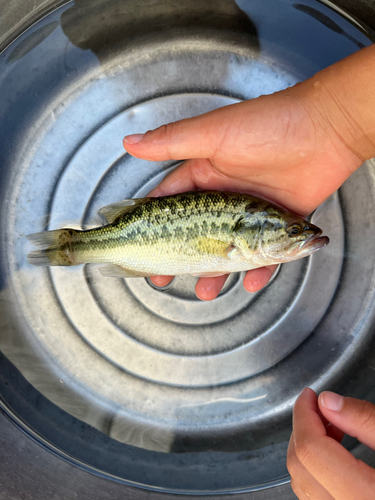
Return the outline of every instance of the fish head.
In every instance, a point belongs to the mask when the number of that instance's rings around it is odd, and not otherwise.
[[[329,241],[328,237],[322,235],[322,230],[318,227],[302,218],[281,209],[273,207],[262,212],[254,213],[244,218],[244,223],[242,235],[247,242],[248,249],[252,254],[252,258],[262,265],[266,265],[286,262],[298,259],[307,256],[328,245]]]
[[[301,218],[295,218],[290,221],[285,221],[285,230],[286,234],[285,239],[285,254],[289,261],[307,256],[328,245],[330,239],[326,236],[322,236],[322,230],[313,224]]]
[[[322,230],[313,224],[299,217],[288,214],[281,213],[278,218],[279,223],[266,230],[261,242],[263,252],[272,260],[279,262],[285,262],[295,260],[307,256],[328,245],[329,241],[328,237],[322,235]]]

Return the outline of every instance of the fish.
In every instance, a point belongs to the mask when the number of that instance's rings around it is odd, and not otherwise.
[[[322,234],[322,230],[306,220],[270,202],[247,194],[216,191],[194,191],[156,198],[150,197],[124,200],[102,208],[98,212],[103,221],[102,226],[84,230],[65,228],[27,235],[28,240],[39,249],[28,253],[28,262],[36,266],[74,266],[84,264],[104,264],[99,270],[105,276],[121,278],[146,277],[157,275],[174,275],[216,276],[259,268],[267,265],[283,263],[308,256],[327,245],[330,239]]]

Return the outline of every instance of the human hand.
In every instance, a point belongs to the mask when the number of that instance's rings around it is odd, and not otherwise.
[[[200,116],[165,125],[144,135],[127,136],[124,140],[124,147],[133,156],[155,161],[190,158],[165,178],[159,186],[151,192],[150,196],[161,196],[200,189],[248,192],[270,200],[302,216],[310,213],[341,185],[362,163],[367,152],[367,137],[352,144],[352,125],[348,108],[343,111],[337,98],[342,85],[351,64],[350,58],[331,67],[336,69],[333,73],[328,69],[303,83],[275,94],[228,106]],[[196,285],[196,295],[203,300],[212,300],[217,296],[225,281],[226,275],[215,278],[201,278]],[[245,289],[250,292],[257,291],[268,282],[276,266],[269,266],[247,272],[244,282]],[[152,278],[155,285],[164,286],[173,278],[161,276]]]
[[[356,438],[370,448],[375,449],[375,406],[368,402],[355,399],[342,397],[330,392],[321,393],[318,399],[312,390],[307,388],[301,394],[295,404],[293,418],[293,432],[290,439],[287,457],[287,465],[291,478],[291,485],[299,500],[375,500],[375,470],[356,458],[339,443],[345,433]]]

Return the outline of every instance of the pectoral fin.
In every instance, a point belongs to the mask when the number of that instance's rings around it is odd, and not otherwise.
[[[99,268],[100,273],[104,276],[109,277],[123,278],[138,277],[145,277],[145,274],[143,274],[139,272],[131,270],[119,265],[113,264],[107,264],[106,266]]]
[[[110,205],[104,207],[99,210],[98,213],[104,221],[110,224],[114,222],[119,216],[132,211],[138,206],[150,200],[152,198],[140,198],[138,199],[129,199],[120,201]]]
[[[197,246],[199,249],[217,256],[225,258],[232,261],[234,260],[243,259],[242,254],[236,246],[232,244],[228,245],[228,243],[212,239],[204,238],[199,240]],[[191,273],[192,276],[203,277],[216,277],[225,275],[230,274],[227,272],[205,272]]]
[[[234,254],[236,247],[232,244],[211,238],[203,237],[195,241],[193,240],[190,244],[196,247],[199,251],[205,254],[210,254],[222,257],[231,259]]]

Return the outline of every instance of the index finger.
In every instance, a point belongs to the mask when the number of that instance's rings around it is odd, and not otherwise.
[[[293,414],[293,431],[296,439],[301,443],[322,437],[327,435],[325,426],[319,414],[319,410],[317,397],[314,391],[309,388],[305,388],[298,398],[295,404]]]
[[[301,394],[296,403],[294,408],[293,419],[293,428],[296,428],[300,441],[311,439],[314,433],[315,438],[318,436],[328,436],[340,442],[345,434],[339,429],[328,421],[322,414],[318,404],[318,399],[314,391],[307,387]],[[306,429],[307,427],[300,425],[307,421],[309,421],[310,428]]]

